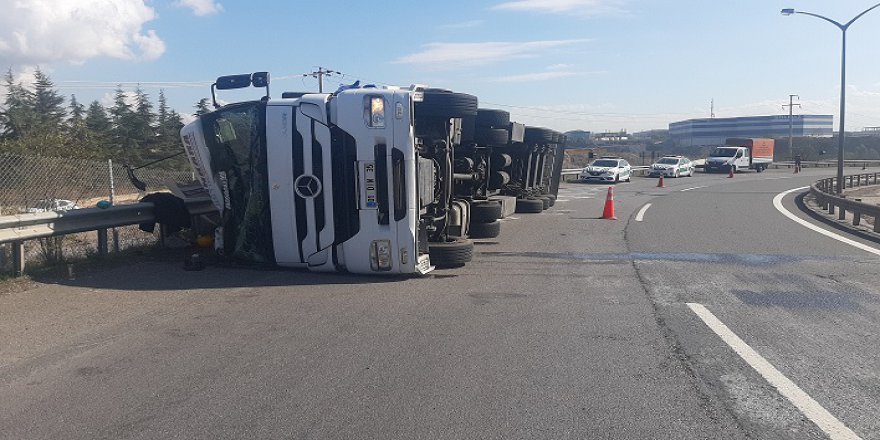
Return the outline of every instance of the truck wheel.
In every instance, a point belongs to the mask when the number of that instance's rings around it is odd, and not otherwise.
[[[428,244],[429,252],[429,257],[433,265],[443,268],[454,267],[460,267],[472,260],[474,246],[472,241],[468,239],[459,238],[445,242],[431,242]]]
[[[537,127],[525,127],[524,140],[527,143],[540,143],[553,142],[555,137],[553,131],[545,128]]]
[[[520,213],[539,213],[543,211],[544,202],[539,199],[524,198],[526,199],[517,199],[516,208],[515,212]]]
[[[470,214],[472,227],[474,223],[487,223],[495,221],[502,216],[502,204],[496,201],[482,201],[478,202],[474,202],[471,206],[471,210]]]
[[[432,88],[428,88],[423,91],[423,101],[414,103],[416,115],[444,117],[445,118],[462,118],[476,115],[478,104],[477,97],[472,95],[453,92],[448,90]]]
[[[509,133],[507,129],[488,128],[482,127],[477,127],[474,138],[475,142],[479,145],[484,146],[502,146],[507,145],[510,137]]]
[[[478,109],[476,117],[476,123],[478,127],[499,128],[505,128],[509,126],[510,122],[510,115],[507,111],[492,109]]]
[[[544,196],[540,196],[536,198],[539,200],[542,202],[542,210],[546,210],[550,208],[550,200]]]
[[[470,223],[469,236],[476,239],[485,238],[494,238],[499,236],[501,229],[501,222],[497,221],[485,223]]]

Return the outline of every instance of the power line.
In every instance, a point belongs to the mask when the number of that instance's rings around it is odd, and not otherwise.
[[[312,72],[302,74],[303,77],[310,76],[318,79],[319,89],[319,93],[323,93],[323,80],[324,76],[330,77],[334,75],[344,75],[342,72],[336,71],[319,66],[317,66],[317,70]]]

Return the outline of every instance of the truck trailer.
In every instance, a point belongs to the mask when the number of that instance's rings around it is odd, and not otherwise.
[[[474,222],[479,237],[491,235],[503,210],[497,198],[510,180],[492,171],[513,164],[513,157],[491,160],[501,154],[481,139],[462,140],[463,122],[479,115],[476,96],[421,86],[399,87],[342,87],[334,93],[284,93],[280,99],[270,97],[268,72],[220,77],[211,87],[215,110],[200,116],[181,130],[182,143],[196,175],[222,216],[215,234],[215,251],[240,263],[371,274],[425,274],[438,267],[463,265],[472,259],[473,243],[468,237]],[[261,99],[217,106],[216,91],[250,87],[265,87],[265,95]],[[554,192],[552,173],[532,171],[533,187]],[[509,125],[505,148],[518,140]],[[545,167],[547,158],[535,163]]]

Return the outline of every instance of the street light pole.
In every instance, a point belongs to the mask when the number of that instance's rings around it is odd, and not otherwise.
[[[840,110],[840,115],[838,158],[836,192],[839,196],[843,191],[843,174],[845,131],[845,79],[846,57],[846,32],[853,23],[868,12],[880,6],[880,2],[857,15],[847,23],[843,24],[829,18],[813,13],[801,11],[797,11],[791,8],[782,9],[781,14],[786,16],[794,14],[800,14],[812,16],[829,22],[833,24],[841,30],[842,34],[841,73]]]

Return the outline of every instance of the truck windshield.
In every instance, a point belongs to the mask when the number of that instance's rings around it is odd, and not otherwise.
[[[675,165],[673,164],[678,164],[678,159],[674,158],[663,158],[658,161],[659,164],[670,164]]]
[[[735,148],[718,148],[713,150],[710,156],[715,157],[732,157],[736,155],[737,149]]]
[[[266,130],[266,103],[254,101],[231,105],[210,113],[200,116],[204,136],[209,153],[212,170],[217,173],[226,206],[224,234],[225,250],[227,256],[240,261],[263,263],[274,263],[274,254],[271,233],[271,215],[269,208]]]

